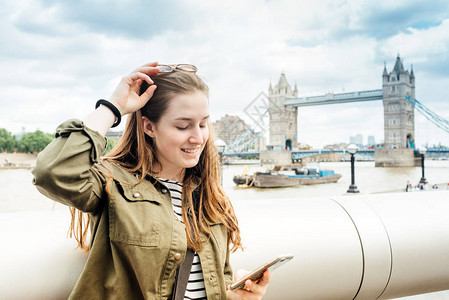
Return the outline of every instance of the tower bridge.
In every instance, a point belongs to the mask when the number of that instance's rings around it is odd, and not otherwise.
[[[253,121],[253,126],[229,143],[227,150],[227,155],[244,152],[262,137],[265,131],[269,129],[270,143],[267,147],[268,151],[260,151],[261,162],[268,161],[283,164],[300,154],[292,150],[298,148],[298,108],[311,106],[382,100],[384,111],[384,148],[374,150],[376,166],[412,166],[419,165],[420,160],[415,158],[419,155],[415,149],[415,132],[414,117],[415,109],[438,127],[449,133],[449,122],[427,108],[415,98],[415,77],[412,67],[410,72],[404,69],[402,61],[398,54],[392,71],[388,72],[385,63],[382,78],[382,89],[378,89],[341,93],[328,93],[318,96],[298,97],[298,89],[296,83],[293,89],[286,80],[286,75],[282,73],[278,82],[273,88],[270,82],[267,95],[262,91],[251,104],[247,106],[244,110]],[[269,122],[265,121],[268,114]],[[289,153],[280,153],[284,151]]]
[[[278,83],[273,89],[270,82],[268,93],[268,101],[270,144],[267,148],[271,150],[288,151],[298,147],[298,124],[297,120],[298,108],[309,106],[323,105],[382,100],[384,109],[384,149],[376,149],[375,156],[376,166],[413,166],[417,164],[414,152],[415,145],[414,118],[415,94],[415,77],[413,71],[405,70],[402,61],[398,55],[393,69],[389,74],[385,64],[382,76],[382,89],[369,90],[346,93],[328,93],[323,95],[308,97],[298,97],[298,89],[295,83],[293,90],[288,83],[283,72]],[[277,155],[272,152],[261,153],[262,163],[265,155],[271,162]]]

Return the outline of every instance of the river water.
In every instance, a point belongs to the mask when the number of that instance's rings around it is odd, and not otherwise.
[[[257,171],[264,171],[265,167],[257,165],[225,165],[223,169],[223,185],[227,194],[232,201],[244,201],[248,199],[276,199],[310,197],[333,196],[345,194],[351,182],[349,162],[322,162],[317,165],[310,164],[309,167],[317,166],[321,169],[330,169],[343,176],[337,183],[284,188],[272,188],[268,189],[260,188],[239,188],[232,181],[233,176],[242,174],[246,167],[250,173]],[[32,175],[29,169],[0,169],[0,193],[3,197],[0,201],[0,212],[40,210],[52,209],[59,206],[40,194],[32,184]],[[374,168],[374,162],[355,162],[355,182],[361,194],[366,194],[388,192],[403,192],[408,181],[415,186],[421,177],[421,167],[397,168]],[[430,160],[425,162],[425,176],[429,184],[438,184],[440,188],[446,188],[449,181],[449,161],[436,161]]]
[[[235,186],[232,180],[233,175],[240,174],[244,171],[245,166],[224,166],[224,180],[223,184],[229,197],[233,201],[243,201],[246,199],[271,199],[313,197],[342,195],[346,193],[351,182],[350,162],[323,162],[318,165],[320,169],[329,169],[334,171],[342,176],[338,182],[326,184],[284,188],[255,188],[243,189]],[[366,194],[388,192],[404,192],[407,181],[416,186],[421,177],[422,172],[420,167],[395,168],[378,168],[374,167],[374,162],[355,162],[355,182],[361,194]],[[435,183],[441,188],[445,188],[449,182],[449,161],[426,161],[425,170],[425,176],[430,185]],[[260,166],[248,165],[249,173],[256,171],[262,171],[266,169]],[[308,167],[312,167],[315,165],[309,164]]]

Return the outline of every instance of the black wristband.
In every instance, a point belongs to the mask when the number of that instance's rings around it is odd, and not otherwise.
[[[120,124],[121,120],[121,114],[119,110],[110,102],[106,100],[102,99],[101,99],[96,102],[95,109],[97,109],[100,105],[104,105],[110,109],[114,114],[116,118],[116,120],[114,124],[113,123],[112,128],[117,126]]]

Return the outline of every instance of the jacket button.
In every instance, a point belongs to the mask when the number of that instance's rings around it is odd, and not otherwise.
[[[160,191],[164,194],[165,194],[169,191],[167,189],[163,189]]]
[[[140,197],[140,193],[137,192],[133,194],[133,197],[136,198]]]
[[[174,256],[174,259],[177,261],[179,261],[181,258],[182,257],[180,253],[176,253]]]

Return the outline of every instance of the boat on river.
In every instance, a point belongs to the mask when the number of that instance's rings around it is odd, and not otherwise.
[[[274,169],[275,170],[264,172],[256,172],[251,175],[237,175],[233,177],[234,183],[240,186],[247,187],[273,188],[274,187],[290,187],[294,186],[318,184],[337,182],[341,177],[341,174],[337,174],[332,170],[321,170],[313,168],[287,168],[289,167],[278,170]]]

